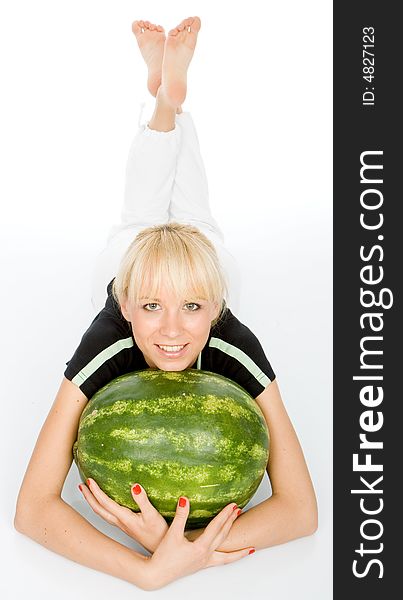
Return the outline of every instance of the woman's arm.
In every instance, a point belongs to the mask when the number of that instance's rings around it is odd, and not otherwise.
[[[62,500],[61,495],[64,482],[73,460],[72,447],[76,439],[79,419],[87,401],[86,397],[75,384],[64,378],[52,407],[40,433],[21,486],[17,502],[14,524],[17,530],[51,550],[81,564],[128,581],[143,589],[149,589],[152,582],[148,581],[148,558],[101,533],[72,508]]]
[[[274,379],[256,399],[268,424],[270,436],[270,451],[267,469],[272,487],[272,496],[239,516],[219,551],[230,551],[248,546],[253,546],[259,549],[283,543],[296,538],[312,534],[317,530],[317,507],[315,494],[303,453],[296,434],[282,401],[276,380]],[[186,532],[187,539],[192,540],[196,539],[204,529]]]
[[[61,495],[64,482],[73,460],[72,447],[76,439],[80,415],[87,401],[86,397],[75,384],[64,378],[52,407],[40,433],[19,492],[14,523],[17,530],[51,550],[81,564],[125,580],[147,591],[157,589],[174,580],[204,568],[233,562],[248,555],[249,548],[231,553],[217,551],[217,546],[223,543],[237,517],[232,504],[223,508],[197,542],[191,544],[183,535],[189,512],[188,500],[184,507],[178,502],[174,520],[152,556],[146,557],[109,538],[100,532],[71,507],[62,500]]]

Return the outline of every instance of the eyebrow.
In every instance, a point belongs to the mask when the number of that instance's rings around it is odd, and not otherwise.
[[[142,297],[138,300],[147,300],[151,302],[161,302],[161,300],[157,298],[143,297]],[[185,298],[184,302],[189,302],[197,300],[198,301],[204,301],[207,299],[203,298],[193,298],[192,300],[186,299]]]

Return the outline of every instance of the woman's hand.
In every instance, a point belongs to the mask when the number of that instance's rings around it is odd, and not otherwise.
[[[181,497],[178,502],[175,516],[167,532],[158,547],[145,565],[148,571],[147,575],[150,585],[149,589],[155,590],[179,578],[190,574],[204,568],[230,563],[246,556],[254,550],[250,547],[230,552],[220,552],[216,550],[226,538],[234,522],[240,511],[234,503],[227,505],[212,519],[203,532],[194,542],[188,541],[184,535],[185,526],[189,513],[189,502],[188,498]],[[181,507],[181,501],[185,505]]]
[[[140,508],[141,513],[135,513],[130,509],[120,505],[114,501],[100,489],[94,479],[87,479],[87,487],[82,484],[79,486],[85,498],[95,513],[100,516],[109,523],[118,527],[128,535],[139,543],[150,552],[154,552],[157,547],[168,530],[168,525],[163,517],[150,502],[145,491],[139,484],[135,484],[131,489],[133,498]],[[134,490],[141,490],[139,494],[135,494]]]

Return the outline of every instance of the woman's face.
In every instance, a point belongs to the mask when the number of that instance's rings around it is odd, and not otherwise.
[[[212,302],[194,297],[190,297],[180,301],[163,287],[156,298],[145,297],[140,299],[138,305],[127,302],[121,306],[123,316],[131,323],[135,342],[142,352],[147,363],[150,367],[168,371],[179,371],[191,367],[197,359],[200,352],[207,342],[212,322],[219,314],[219,306]]]

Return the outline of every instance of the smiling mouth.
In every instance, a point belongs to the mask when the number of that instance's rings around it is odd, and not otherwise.
[[[156,344],[157,347],[165,353],[176,354],[180,353],[188,344],[176,345],[162,345]]]

